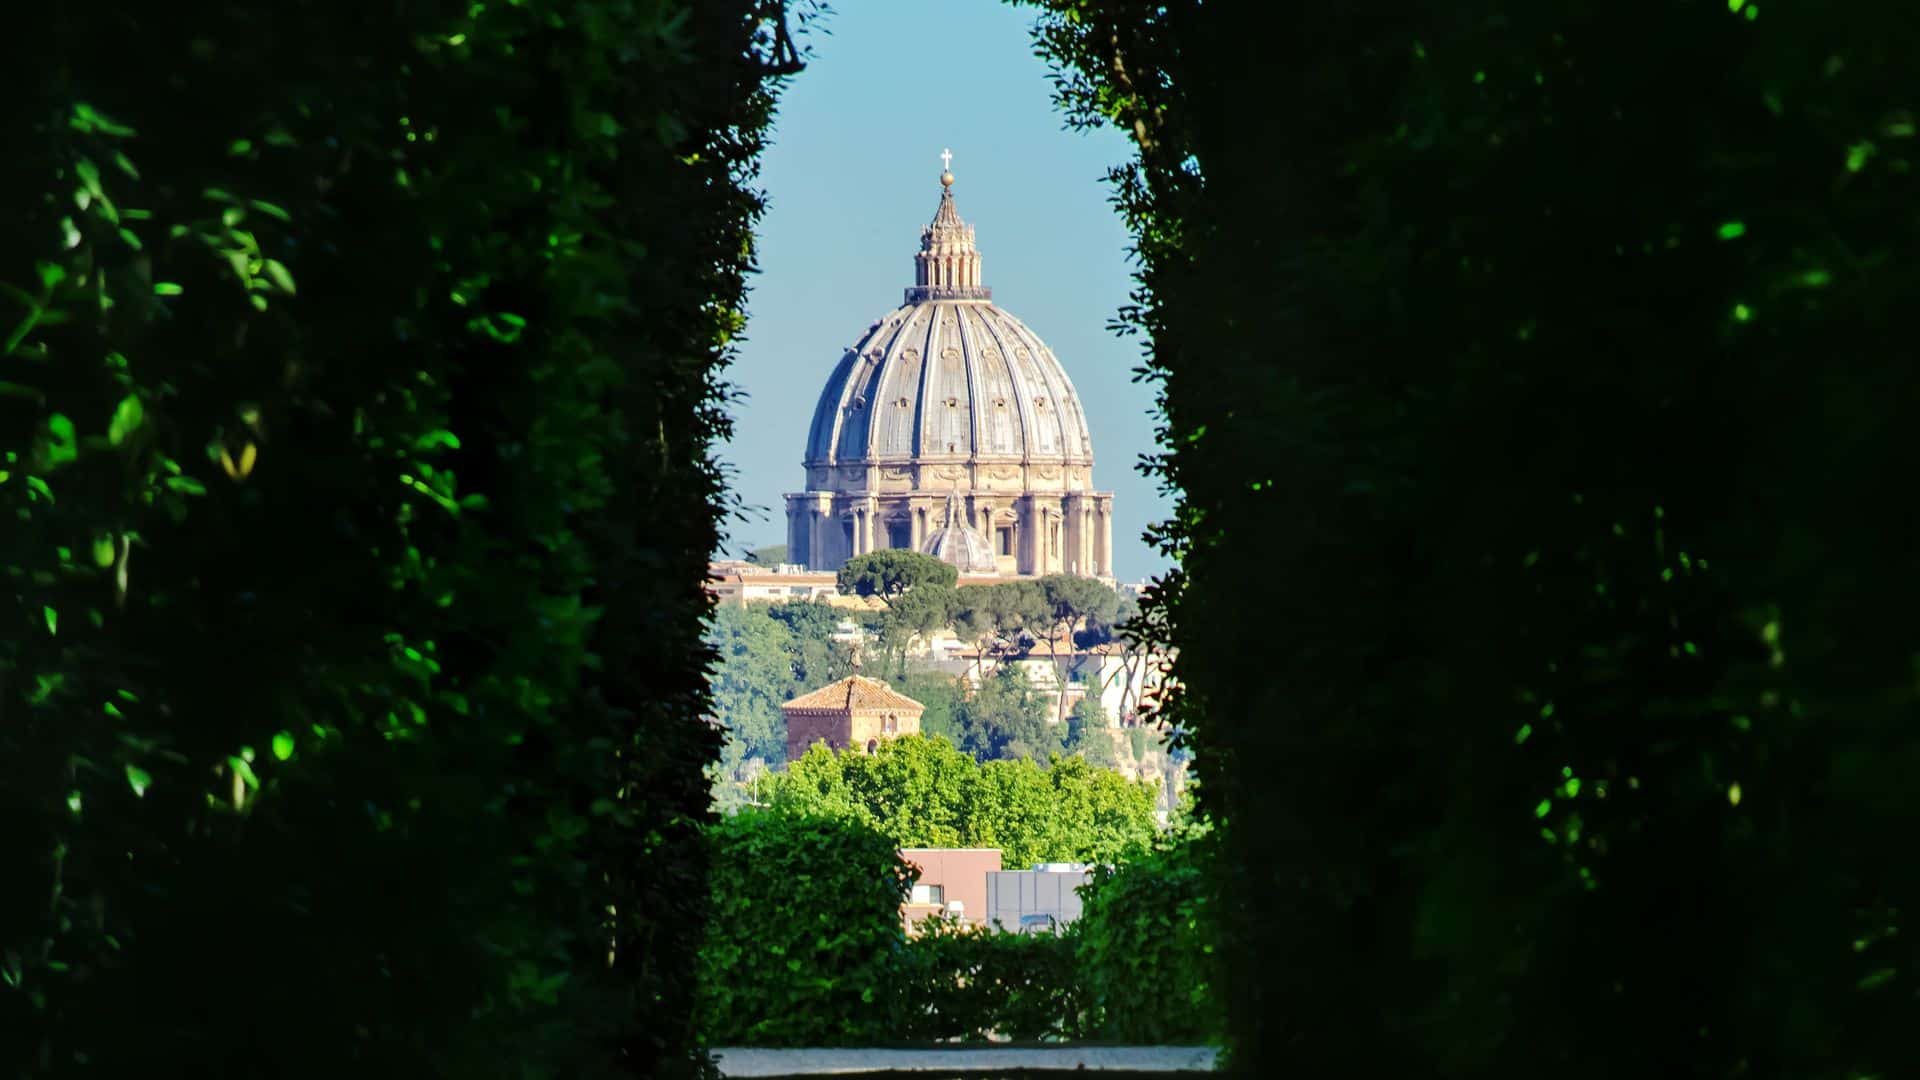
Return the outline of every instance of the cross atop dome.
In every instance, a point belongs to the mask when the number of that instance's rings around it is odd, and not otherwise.
[[[950,188],[954,181],[954,177],[951,171],[951,163],[952,155],[950,149],[943,149],[941,156],[943,163],[943,169],[940,179],[943,187]]]

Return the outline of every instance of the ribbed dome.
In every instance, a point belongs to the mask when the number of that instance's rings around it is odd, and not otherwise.
[[[948,494],[945,526],[929,535],[922,545],[922,552],[940,559],[966,574],[991,574],[996,572],[996,563],[990,542],[977,530],[967,525],[959,494],[956,489]]]
[[[814,414],[804,461],[809,467],[910,461],[953,462],[977,461],[1091,465],[1093,454],[1086,420],[1071,381],[1046,345],[1015,317],[990,303],[990,290],[980,284],[980,255],[973,243],[973,229],[958,218],[950,186],[945,188],[934,221],[923,229],[916,261],[916,285],[907,289],[907,303],[877,320],[842,358],[825,385]]]
[[[805,490],[786,494],[788,550],[814,569],[835,569],[850,559],[884,549],[928,552],[971,574],[1112,576],[1112,493],[1094,489],[1092,445],[1083,408],[1067,375],[1046,345],[1016,318],[993,305],[971,227],[957,214],[951,170],[944,170],[937,213],[921,231],[914,276],[903,305],[872,324],[834,367],[815,408],[804,457]]]

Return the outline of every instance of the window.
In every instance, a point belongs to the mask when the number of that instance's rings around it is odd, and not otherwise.
[[[887,528],[890,547],[897,549],[907,549],[911,547],[911,526],[909,521],[902,519],[897,519],[888,522]]]
[[[944,886],[937,884],[915,884],[912,889],[910,902],[916,904],[929,904],[945,906]]]
[[[998,554],[1004,556],[1013,556],[1013,530],[1009,527],[1000,527],[996,532],[998,543]]]

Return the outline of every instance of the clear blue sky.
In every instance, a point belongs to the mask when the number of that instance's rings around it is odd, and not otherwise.
[[[809,36],[815,55],[784,93],[759,182],[770,202],[758,234],[759,274],[752,278],[747,337],[727,378],[747,396],[734,410],[736,435],[720,454],[751,516],[731,524],[731,551],[785,541],[782,494],[803,488],[801,457],[812,410],[831,367],[873,320],[898,305],[912,275],[919,230],[936,211],[941,149],[952,149],[957,207],[975,229],[993,299],[1041,335],[1062,362],[1083,400],[1095,448],[1095,485],[1114,492],[1115,573],[1123,580],[1140,580],[1165,569],[1165,561],[1138,537],[1147,524],[1165,516],[1169,506],[1134,464],[1154,447],[1151,388],[1131,381],[1140,357],[1139,338],[1119,338],[1105,329],[1130,290],[1126,231],[1107,201],[1106,169],[1128,157],[1127,141],[1117,132],[1069,133],[1054,110],[1046,65],[1031,53],[1031,13],[990,0],[834,0],[823,32]]]

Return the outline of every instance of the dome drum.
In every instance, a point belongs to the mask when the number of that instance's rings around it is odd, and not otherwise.
[[[787,496],[790,557],[819,569],[834,567],[855,555],[887,547],[923,550],[937,535],[955,527],[946,513],[949,504],[959,508],[968,537],[948,536],[964,572],[1016,574],[1075,573],[1111,578],[1111,494],[1092,490],[1093,449],[1083,409],[1066,372],[1042,340],[1016,318],[991,303],[991,293],[980,281],[980,259],[971,228],[958,218],[947,175],[934,222],[923,229],[907,303],[875,321],[834,367],[816,406],[803,459],[807,491]]]

